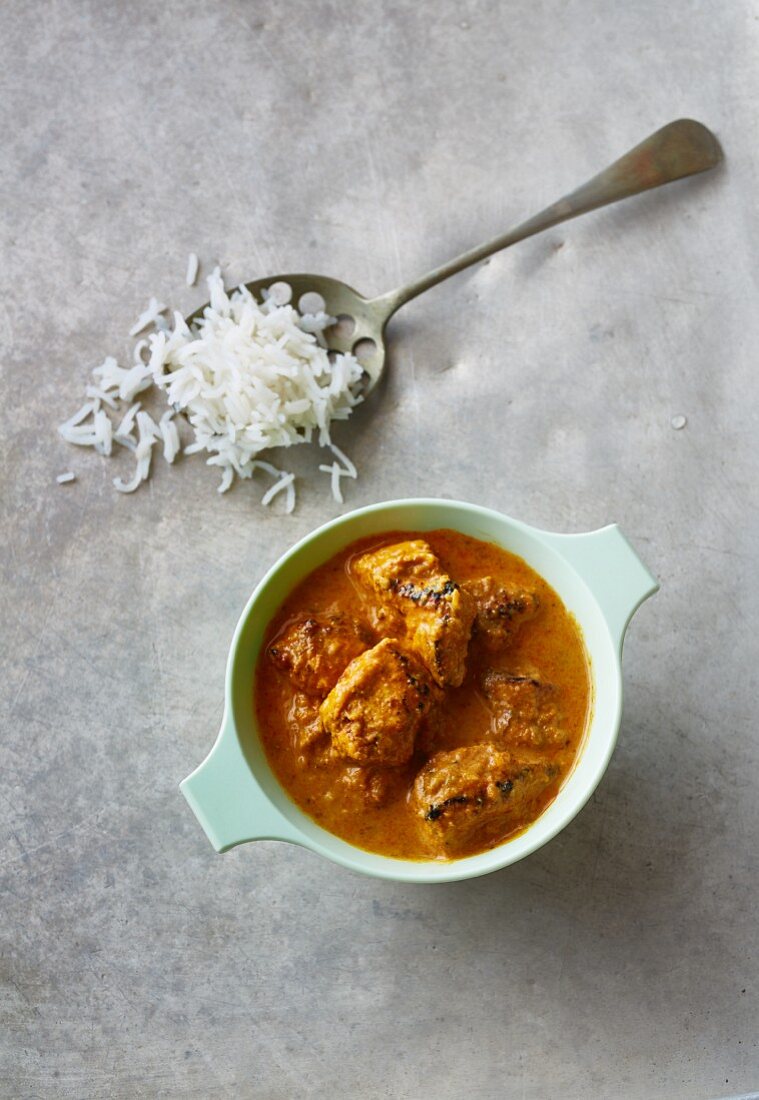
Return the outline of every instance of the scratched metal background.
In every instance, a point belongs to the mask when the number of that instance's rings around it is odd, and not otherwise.
[[[2,737],[0,741],[0,1092],[4,1097],[507,1098],[678,1098],[727,1096],[758,1087],[759,742],[756,723],[759,505],[757,448],[759,17],[752,3],[569,0],[334,2],[11,0],[0,7],[0,362],[2,369]],[[337,439],[361,469],[346,508],[393,496],[437,493],[481,502],[550,529],[580,531],[617,520],[663,583],[633,623],[625,652],[626,711],[619,749],[597,796],[565,833],[528,861],[484,880],[438,888],[403,887],[356,878],[297,848],[264,843],[215,857],[176,787],[211,745],[220,717],[225,654],[239,608],[266,567],[297,538],[338,511],[308,453],[286,456],[301,476],[295,515],[260,509],[261,485],[216,495],[217,476],[195,458],[164,468],[133,498],[114,493],[110,478],[132,465],[69,449],[55,435],[55,424],[78,406],[88,370],[106,354],[126,355],[128,329],[151,293],[189,310],[203,298],[183,285],[187,252],[222,261],[234,278],[313,268],[377,293],[498,231],[556,197],[664,122],[687,114],[717,130],[728,158],[721,172],[598,214],[527,243],[414,302],[394,323],[391,376]],[[71,467],[78,482],[59,488],[54,475]]]

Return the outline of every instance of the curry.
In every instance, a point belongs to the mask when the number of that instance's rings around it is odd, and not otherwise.
[[[274,773],[295,802],[321,826],[352,844],[381,855],[414,860],[455,859],[486,850],[524,831],[555,797],[578,755],[591,707],[591,682],[586,652],[578,626],[553,589],[521,559],[500,548],[448,529],[422,533],[394,532],[354,542],[305,578],[282,604],[268,628],[255,673],[255,702],[262,741]]]

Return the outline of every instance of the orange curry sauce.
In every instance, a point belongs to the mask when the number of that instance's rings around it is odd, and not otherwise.
[[[325,829],[356,846],[386,856],[414,860],[448,858],[431,849],[411,800],[414,779],[434,752],[490,741],[508,748],[508,734],[494,735],[495,720],[480,686],[488,669],[535,677],[550,685],[561,736],[548,746],[519,748],[519,756],[550,767],[554,778],[501,835],[488,834],[454,856],[461,857],[493,847],[524,831],[555,797],[578,755],[591,708],[591,680],[588,660],[578,625],[551,587],[521,559],[498,547],[448,529],[419,533],[395,532],[356,541],[305,578],[282,604],[267,630],[255,673],[255,705],[262,742],[274,773],[295,803]],[[466,676],[461,687],[446,687],[443,701],[418,736],[413,760],[400,767],[381,769],[384,792],[381,804],[366,797],[366,770],[331,753],[327,734],[313,737],[321,698],[305,699],[268,657],[267,648],[290,623],[307,616],[338,612],[359,622],[377,642],[381,639],[369,626],[368,600],[351,577],[351,559],[377,547],[412,539],[423,539],[429,544],[447,573],[459,586],[488,575],[507,587],[532,591],[540,600],[539,612],[516,631],[508,646],[497,654],[470,642]]]

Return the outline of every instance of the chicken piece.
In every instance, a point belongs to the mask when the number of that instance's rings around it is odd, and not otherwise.
[[[420,656],[439,686],[459,686],[464,679],[467,650],[474,614],[473,601],[443,570],[437,558],[427,543],[422,540],[412,540],[387,546],[360,556],[353,564],[354,575],[365,591],[381,601],[375,613],[376,626],[382,633],[399,635]]]
[[[558,775],[558,769],[543,764],[522,761],[510,752],[501,750],[491,743],[483,743],[435,754],[419,772],[412,791],[412,802],[420,828],[433,853],[449,857],[459,856],[469,850],[498,842],[519,825],[529,807]]]
[[[348,664],[371,644],[367,634],[360,625],[343,615],[322,615],[299,619],[291,623],[274,640],[268,649],[268,655],[279,670],[287,675],[296,688],[308,694],[325,697],[333,687]]]
[[[497,651],[506,647],[522,624],[533,618],[539,609],[539,597],[534,593],[501,585],[492,577],[488,576],[467,583],[464,587],[474,601],[476,610],[473,631],[473,636],[488,650]]]
[[[553,685],[545,683],[532,676],[509,673],[490,669],[484,675],[481,682],[482,690],[492,714],[492,727],[501,744],[509,746],[519,745],[534,748],[542,748],[563,743],[565,736],[560,724],[560,715],[556,700],[556,690]]]
[[[351,662],[321,706],[320,713],[324,726],[331,736],[333,751],[362,764],[398,765],[406,763],[413,754],[416,733],[433,700],[433,686],[424,667],[414,654],[395,641],[383,639],[380,643]]]

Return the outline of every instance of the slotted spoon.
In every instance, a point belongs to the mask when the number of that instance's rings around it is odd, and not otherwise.
[[[305,295],[320,295],[327,313],[338,318],[338,323],[324,332],[328,348],[336,352],[354,351],[365,372],[365,393],[378,383],[385,364],[384,333],[389,320],[401,306],[437,284],[513,244],[580,215],[659,186],[711,169],[721,161],[722,153],[716,137],[702,124],[693,120],[681,119],[664,126],[577,189],[510,231],[461,255],[408,284],[376,298],[367,299],[338,279],[314,274],[289,274],[270,276],[245,284],[257,300],[276,283],[290,288],[292,304],[298,305]],[[199,319],[205,305],[187,318],[188,325]],[[302,312],[312,312],[314,307],[303,303]]]

